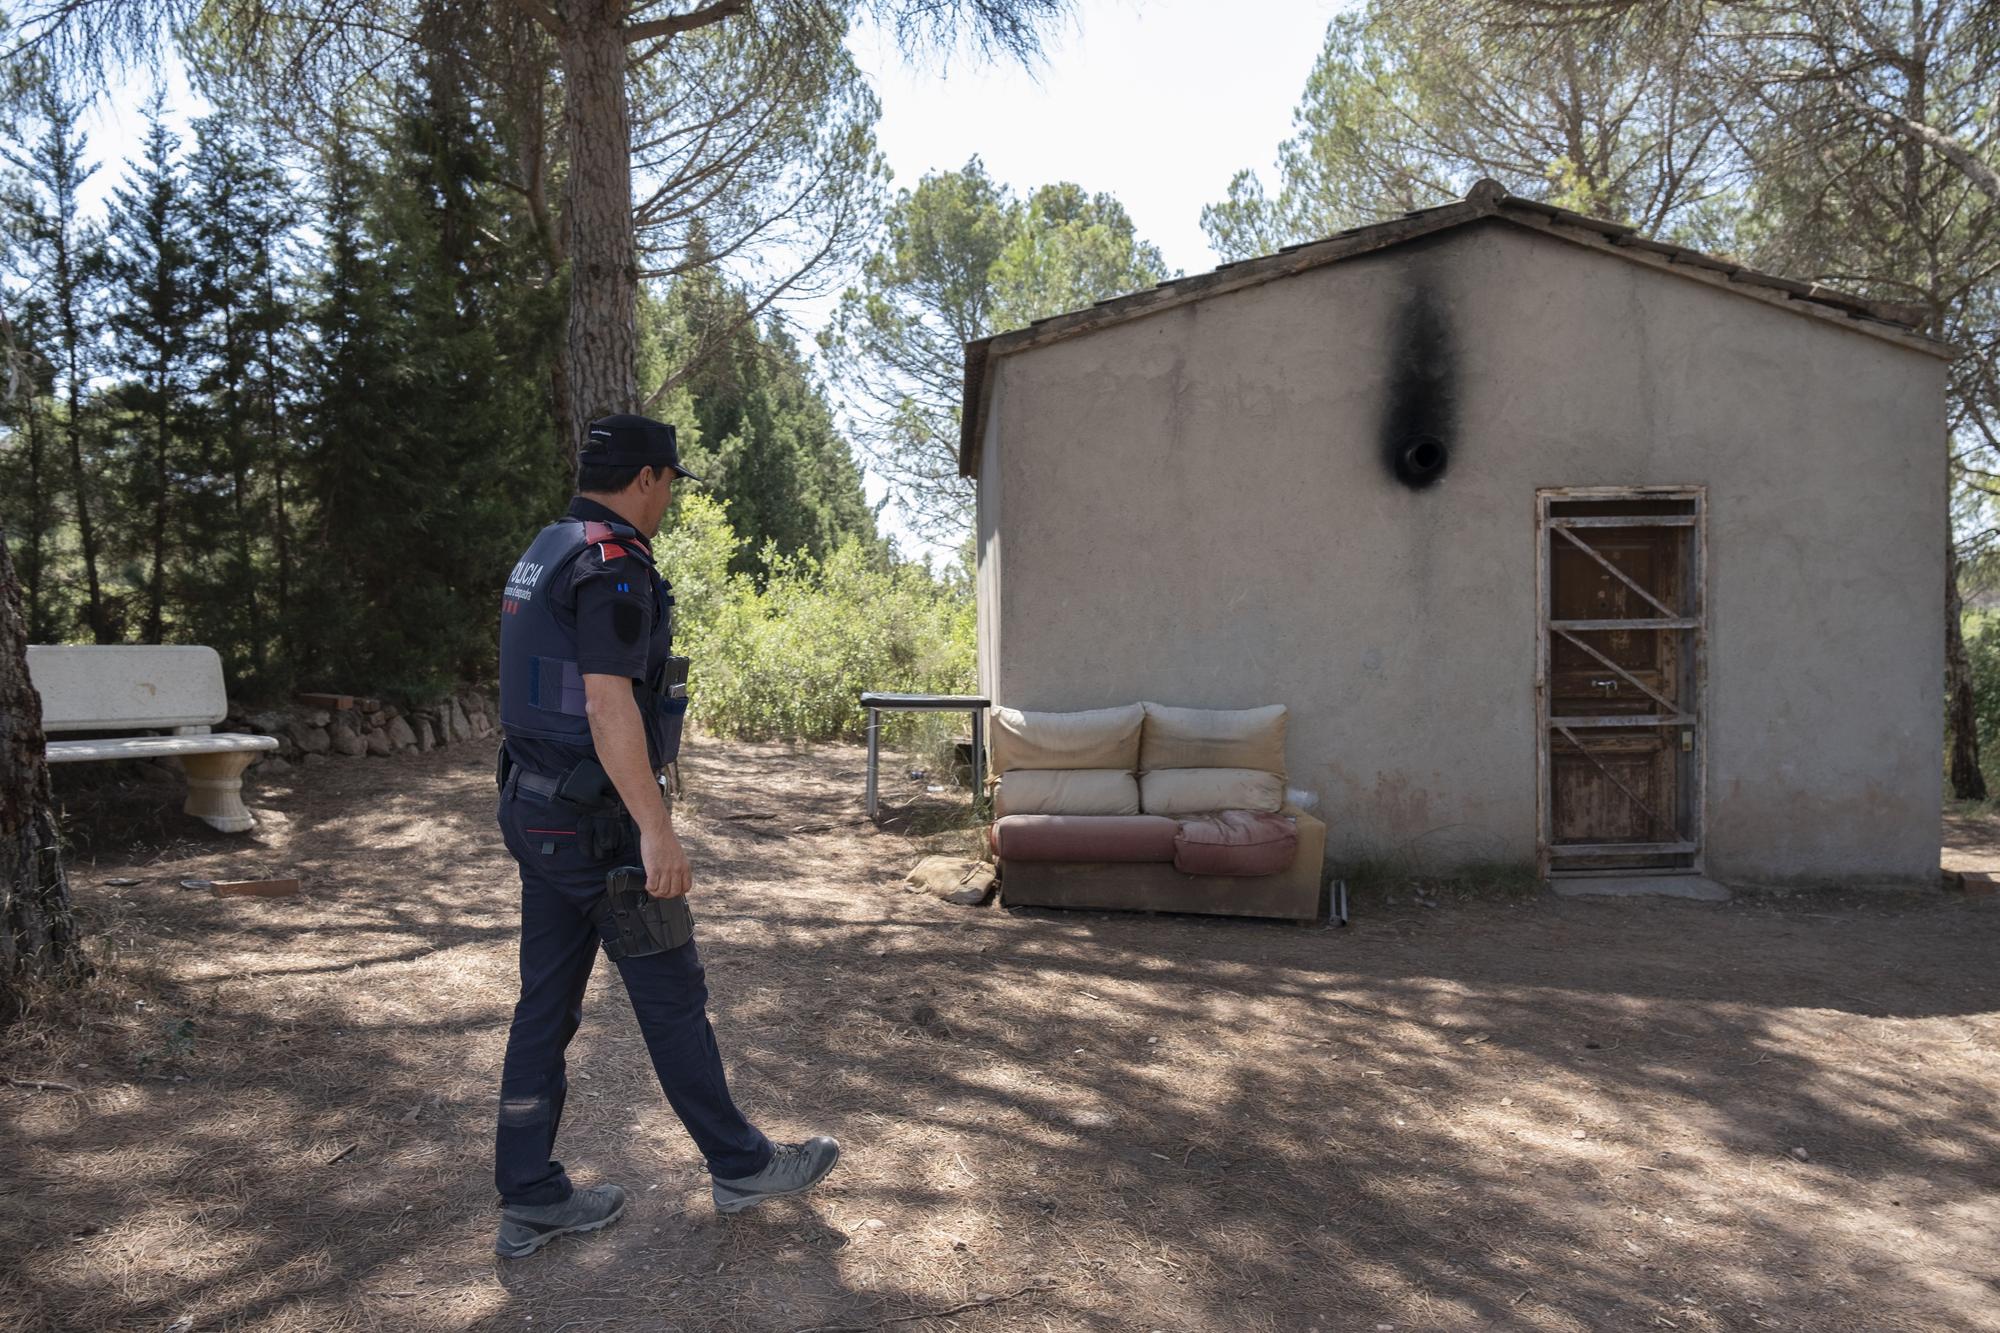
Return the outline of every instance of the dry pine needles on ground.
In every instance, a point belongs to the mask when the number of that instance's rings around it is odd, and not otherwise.
[[[619,1225],[506,1266],[492,1260],[488,1154],[498,1065],[512,998],[515,880],[491,826],[491,778],[465,753],[317,764],[257,790],[258,834],[79,864],[76,879],[102,973],[82,999],[43,1008],[0,1047],[0,1306],[21,1329],[892,1330],[1929,1329],[1998,1329],[2000,1162],[2000,906],[1946,897],[1592,903],[1474,894],[1431,906],[1390,885],[1361,900],[1352,929],[958,907],[904,889],[901,876],[923,852],[962,850],[949,818],[906,822],[935,832],[879,831],[860,818],[857,752],[701,742],[690,756],[684,824],[716,1025],[739,1097],[774,1136],[837,1132],[848,1152],[826,1189],[724,1221],[710,1211],[697,1158],[658,1094],[613,971],[599,971],[575,1048],[560,1156],[582,1177],[620,1179],[635,1199]],[[220,900],[173,887],[181,878],[242,879],[244,872],[299,874],[301,898]]]

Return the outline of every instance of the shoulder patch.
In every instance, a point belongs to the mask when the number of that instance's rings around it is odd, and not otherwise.
[[[620,601],[612,605],[612,623],[614,632],[620,643],[628,647],[638,643],[644,628],[644,619],[639,605],[629,601]]]

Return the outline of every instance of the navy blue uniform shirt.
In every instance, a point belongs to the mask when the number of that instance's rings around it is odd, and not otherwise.
[[[616,538],[587,547],[546,591],[557,619],[574,631],[578,673],[613,675],[643,681],[648,673],[648,649],[654,626],[655,610],[651,571],[643,558],[621,554],[626,541]],[[507,739],[510,755],[529,770],[547,775],[561,775],[593,752],[590,748],[530,737]],[[579,495],[572,500],[566,513],[573,518],[632,526],[610,508]]]

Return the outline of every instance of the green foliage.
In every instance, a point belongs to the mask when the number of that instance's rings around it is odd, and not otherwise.
[[[1400,0],[1371,0],[1334,18],[1294,116],[1295,134],[1279,147],[1279,190],[1273,196],[1251,170],[1237,173],[1224,199],[1203,209],[1202,222],[1212,245],[1225,259],[1241,259],[1464,196],[1476,179],[1490,176],[1517,194],[1660,231],[1699,234],[1720,180],[1734,164],[1717,129],[1714,85],[1690,72],[1688,35],[1641,13],[1587,30],[1559,25],[1479,25],[1445,5],[1413,5]]]
[[[233,96],[225,78],[185,151],[155,114],[140,162],[124,168],[108,248],[77,202],[89,173],[76,114],[43,67],[13,71],[29,83],[17,114],[0,120],[0,521],[18,562],[34,640],[205,642],[221,651],[233,696],[252,701],[307,687],[420,698],[493,673],[498,588],[535,529],[561,512],[571,482],[558,441],[566,277],[554,227],[566,163],[547,158],[534,63],[551,52],[517,43],[464,6],[425,6],[417,45],[345,92],[302,160],[270,107]],[[638,372],[648,385],[677,380],[648,409],[681,427],[688,458],[734,531],[721,575],[766,574],[766,549],[830,559],[847,542],[886,561],[857,466],[805,356],[733,274],[755,283],[752,239],[782,245],[861,231],[872,214],[874,105],[831,18],[814,30],[813,66],[781,67],[778,33],[717,31],[675,45],[708,73],[701,104],[726,122],[744,98],[782,117],[754,152],[732,137],[726,189],[690,158],[688,192],[725,202],[691,210],[656,201],[645,227]],[[658,67],[638,88],[643,98],[671,98],[679,84]],[[678,139],[646,138],[645,162],[667,169]],[[707,250],[705,228],[722,225],[723,258]]]
[[[992,323],[997,329],[1018,328],[1047,315],[1082,308],[1099,299],[1153,285],[1168,274],[1164,259],[1157,247],[1138,238],[1134,224],[1122,205],[1110,194],[1089,195],[1077,184],[1065,182],[1036,189],[1023,208],[1017,209],[1009,237],[987,273],[992,292]]]
[[[143,614],[137,629],[144,641],[162,642],[166,623],[170,541],[176,548],[187,477],[197,466],[188,447],[187,413],[194,368],[193,329],[200,314],[192,204],[175,156],[179,140],[165,128],[158,94],[148,107],[144,152],[127,184],[114,191],[104,264],[111,354],[128,375],[108,395],[115,408],[112,465],[118,492],[130,505],[117,527],[127,558],[144,570],[139,576]]]
[[[2000,617],[1975,614],[1966,616],[1965,647],[1975,701],[1979,748],[1990,789],[2000,791]]]
[[[956,473],[964,342],[1157,283],[1168,275],[1158,249],[1140,239],[1130,218],[1114,198],[1065,182],[1035,190],[1025,203],[990,178],[976,156],[960,171],[927,174],[914,189],[902,191],[888,215],[885,240],[864,264],[861,283],[844,294],[833,323],[819,339],[854,411],[858,439],[917,529],[939,539],[959,539],[969,528],[971,490]]]
[[[190,397],[183,454],[187,456],[175,589],[187,638],[215,647],[235,668],[240,686],[253,693],[282,689],[286,681],[274,573],[257,549],[268,519],[268,489],[261,477],[285,445],[280,408],[295,309],[281,271],[283,177],[233,119],[218,114],[196,123],[197,146],[188,167],[194,212],[196,303],[202,312],[192,344],[200,376]]]
[[[966,693],[974,682],[974,607],[970,581],[961,573],[939,580],[923,565],[894,562],[875,544],[846,539],[823,560],[804,553],[783,555],[770,545],[761,553],[762,583],[730,569],[741,545],[716,501],[698,495],[677,502],[674,521],[655,542],[656,559],[675,587],[678,649],[693,657],[691,719],[705,730],[738,738],[813,741],[858,736],[866,721],[857,699],[863,689]]]
[[[544,460],[555,430],[532,372],[552,355],[554,310],[519,273],[527,224],[494,181],[497,147],[479,133],[450,67],[432,67],[424,85],[404,91],[401,113],[372,158],[361,156],[343,135],[328,163],[327,278],[315,309],[313,450],[302,488],[321,519],[309,545],[312,597],[292,628],[315,680],[326,685],[366,681],[390,693],[422,697],[492,671],[494,599],[501,576],[539,522],[558,512],[565,490]]]
[[[792,338],[777,323],[759,325],[745,292],[705,266],[675,281],[660,301],[646,304],[664,359],[693,366],[680,384],[698,445],[683,454],[691,469],[704,479],[704,491],[720,499],[731,525],[744,539],[732,566],[740,572],[770,573],[763,554],[767,547],[824,558],[847,539],[870,545],[878,540],[874,514],[866,502],[860,471],[815,378]]]
[[[743,543],[730,526],[723,505],[712,496],[696,491],[678,494],[652,547],[658,568],[672,583],[676,604],[676,650],[689,652],[689,645],[708,644],[727,609],[740,590],[741,578],[732,571]]]

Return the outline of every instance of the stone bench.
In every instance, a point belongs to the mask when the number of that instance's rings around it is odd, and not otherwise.
[[[47,759],[52,763],[161,758],[172,758],[187,776],[189,791],[183,810],[223,832],[245,832],[255,825],[241,798],[242,775],[259,753],[278,749],[277,737],[210,732],[228,714],[221,659],[214,649],[201,646],[161,645],[29,646],[26,651],[31,680],[41,697],[45,732],[122,732],[171,731],[169,735],[125,735],[47,742]]]

